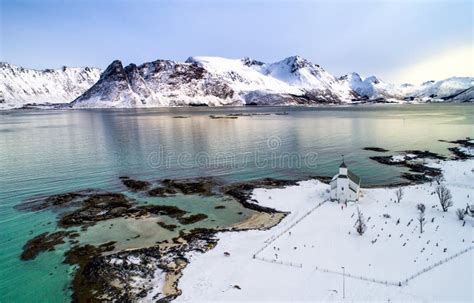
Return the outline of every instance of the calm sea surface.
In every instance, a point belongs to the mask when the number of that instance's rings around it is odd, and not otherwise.
[[[383,147],[393,152],[410,149],[428,150],[447,155],[450,144],[439,142],[438,139],[453,140],[474,136],[474,104],[429,104],[425,105],[391,105],[348,107],[289,108],[188,108],[133,110],[92,110],[16,111],[0,112],[0,302],[66,302],[69,297],[68,284],[74,269],[61,263],[68,245],[59,246],[55,251],[41,254],[33,261],[25,262],[18,260],[22,247],[27,240],[43,232],[55,230],[55,214],[51,212],[21,213],[12,208],[27,198],[89,188],[123,191],[118,176],[128,176],[153,182],[165,178],[188,178],[202,176],[214,176],[226,183],[269,177],[291,179],[301,179],[313,175],[334,175],[343,155],[349,167],[362,178],[363,185],[386,184],[400,181],[401,168],[384,166],[369,159],[370,156],[384,154],[361,150],[366,146]],[[146,199],[146,202],[175,205],[193,213],[206,213],[210,218],[191,227],[206,227],[225,226],[238,222],[252,213],[229,201],[226,210],[217,214],[214,206],[224,202],[215,197],[178,197]],[[129,223],[117,220],[112,231],[103,224],[98,224],[81,236],[81,242],[100,243],[112,240],[120,241],[139,233],[145,234],[139,241],[157,241],[171,238],[177,234],[156,227],[156,222]],[[225,116],[232,113],[259,114],[235,119],[211,119],[209,115]],[[119,247],[125,248],[144,244],[130,242]],[[274,115],[285,111],[288,115]]]

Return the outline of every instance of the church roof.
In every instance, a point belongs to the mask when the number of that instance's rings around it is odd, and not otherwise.
[[[348,175],[349,179],[353,181],[354,183],[359,184],[360,184],[361,179],[351,171],[349,169],[348,171]]]
[[[361,180],[360,177],[359,177],[351,171],[352,170],[347,169],[347,174],[338,174],[333,177],[332,180],[333,181],[339,178],[347,178],[359,185],[360,185]],[[341,162],[340,168],[347,168],[347,167],[343,158],[342,164]]]

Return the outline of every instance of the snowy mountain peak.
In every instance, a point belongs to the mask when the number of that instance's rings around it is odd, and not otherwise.
[[[273,63],[272,65],[275,66],[280,66],[280,68],[288,67],[290,73],[295,73],[302,69],[306,68],[317,73],[324,71],[319,65],[314,64],[308,60],[300,56],[296,55],[294,56],[288,57],[278,62]]]
[[[437,81],[431,80],[427,81],[426,81],[421,84],[422,86],[431,85],[435,83]]]
[[[367,77],[364,81],[364,82],[369,83],[378,84],[382,82],[383,81],[379,80],[376,76],[371,76]]]
[[[41,70],[29,69],[14,65],[4,62],[0,62],[0,97],[0,109],[5,109],[21,107],[30,103],[64,103],[69,102],[83,93],[95,83],[99,79],[100,73],[100,69],[89,67],[80,68],[72,67],[63,67],[56,69],[49,69]]]
[[[250,67],[251,66],[260,66],[264,65],[264,62],[263,62],[249,58],[250,57],[245,57],[241,59],[242,64],[243,64]]]
[[[362,80],[361,76],[357,73],[356,72],[352,72],[352,73],[347,74],[338,78],[341,81],[357,82],[361,82]]]
[[[122,78],[123,79],[127,78],[126,77],[126,75],[125,70],[121,61],[119,60],[114,60],[105,70],[102,74],[100,79],[113,76]]]

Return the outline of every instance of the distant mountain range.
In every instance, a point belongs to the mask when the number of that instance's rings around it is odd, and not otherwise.
[[[429,81],[419,85],[404,84],[398,85],[387,83],[373,76],[363,79],[357,73],[353,73],[337,78],[327,72],[320,66],[298,56],[293,56],[274,63],[265,63],[248,58],[238,59],[228,59],[216,57],[191,57],[184,62],[178,62],[167,60],[159,60],[138,65],[132,64],[124,67],[120,61],[114,61],[102,72],[96,68],[73,68],[65,67],[53,70],[32,70],[0,62],[0,109],[22,107],[28,104],[61,103],[62,107],[85,108],[108,107],[127,108],[142,107],[181,106],[262,105],[301,105],[324,104],[346,104],[368,102],[406,102],[455,101],[459,102],[474,101],[474,77],[454,77],[439,81]]]
[[[0,63],[0,109],[16,108],[33,103],[37,104],[42,103],[69,103],[78,97],[97,82],[101,73],[101,69],[87,67],[83,68],[75,68],[65,67],[58,69],[54,69],[38,70],[28,69],[6,63]]]

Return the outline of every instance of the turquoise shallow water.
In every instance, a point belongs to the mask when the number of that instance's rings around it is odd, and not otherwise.
[[[44,253],[32,262],[21,262],[18,257],[25,242],[37,234],[55,229],[55,214],[50,212],[20,213],[12,207],[31,196],[46,195],[88,188],[122,190],[118,177],[124,175],[151,181],[167,178],[181,178],[201,176],[216,176],[225,183],[267,177],[300,179],[312,175],[331,175],[335,173],[343,153],[350,168],[361,176],[364,185],[383,184],[400,181],[400,168],[381,165],[367,158],[378,153],[361,150],[366,146],[382,147],[393,151],[411,149],[427,149],[445,155],[450,144],[438,142],[438,139],[454,140],[474,135],[474,106],[467,104],[430,104],[426,105],[395,105],[352,107],[288,108],[189,108],[134,110],[16,111],[0,112],[0,302],[68,302],[68,282],[73,269],[60,263],[66,244],[53,252]],[[196,197],[177,197],[166,201],[158,199],[150,202],[176,205],[191,212],[204,212],[211,218],[200,224],[209,227],[225,225],[241,219],[236,214],[242,207],[232,204],[225,213],[218,213],[213,207],[221,201]],[[106,226],[99,226],[83,236],[85,242],[98,243],[108,239]],[[244,116],[237,119],[209,119],[208,114],[225,115],[231,113],[272,113],[284,111],[289,115],[270,115]],[[159,236],[149,235],[160,240],[173,236],[161,229]],[[185,119],[172,118],[177,115],[190,117]]]

